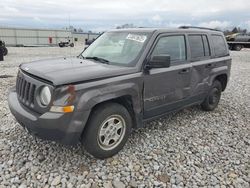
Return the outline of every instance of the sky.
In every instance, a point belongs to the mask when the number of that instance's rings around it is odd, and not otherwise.
[[[81,28],[85,31],[104,31],[128,23],[140,27],[177,27],[181,25],[190,25],[214,28],[229,29],[235,26],[246,28],[250,31],[250,0],[164,0],[0,0],[0,26],[15,27],[50,28],[64,28],[71,25],[77,28]]]

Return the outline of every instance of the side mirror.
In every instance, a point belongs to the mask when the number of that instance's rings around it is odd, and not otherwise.
[[[171,59],[169,55],[156,55],[158,56],[153,56],[150,60],[146,66],[147,69],[156,68],[166,68],[170,67],[170,65]]]

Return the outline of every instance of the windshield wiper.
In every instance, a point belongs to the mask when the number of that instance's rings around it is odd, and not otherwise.
[[[85,59],[92,59],[96,61],[98,61],[105,64],[109,64],[110,61],[106,60],[106,59],[94,56],[95,57],[85,57]]]
[[[76,57],[79,58],[84,59],[84,56],[81,54],[80,54]]]

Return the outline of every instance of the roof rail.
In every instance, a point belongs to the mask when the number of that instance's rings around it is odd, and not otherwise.
[[[222,30],[208,28],[204,27],[188,26],[180,26],[179,29],[200,29],[209,30],[216,31],[220,31]]]

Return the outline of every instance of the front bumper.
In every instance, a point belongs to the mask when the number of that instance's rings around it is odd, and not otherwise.
[[[87,121],[89,115],[89,111],[80,112],[66,113],[61,113],[47,112],[43,114],[39,114],[29,109],[19,102],[15,90],[11,90],[8,97],[8,101],[9,107],[11,112],[22,127],[26,128],[31,134],[40,138],[49,140],[53,140],[64,144],[71,145],[77,144],[80,140],[84,127]]]

